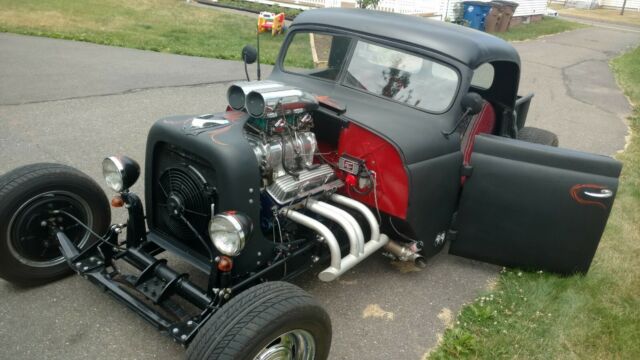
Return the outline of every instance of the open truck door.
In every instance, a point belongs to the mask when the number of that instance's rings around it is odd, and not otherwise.
[[[618,179],[622,167],[621,163],[609,157],[591,154],[489,135],[476,136],[473,154],[471,158],[471,175],[464,184],[456,223],[457,235],[451,242],[450,253],[461,256],[506,266],[549,271],[562,274],[587,273],[610,213],[618,186]]]

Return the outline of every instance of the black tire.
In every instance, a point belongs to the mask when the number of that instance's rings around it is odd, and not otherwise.
[[[232,299],[213,315],[201,328],[187,350],[187,360],[237,360],[252,359],[263,349],[271,344],[281,335],[292,331],[303,330],[313,337],[315,344],[315,359],[322,360],[327,359],[331,343],[331,325],[329,317],[325,310],[314,300],[312,296],[296,286],[285,282],[268,282],[250,288]]]
[[[546,145],[555,147],[559,147],[559,141],[558,136],[554,133],[550,131],[533,127],[524,127],[519,130],[517,138],[520,140],[538,144]]]
[[[61,207],[90,224],[93,231],[101,235],[109,228],[111,216],[109,202],[99,185],[89,177],[76,169],[65,165],[45,163],[38,163],[18,168],[0,176],[0,278],[19,285],[28,286],[43,284],[64,277],[72,272],[59,250],[57,241],[48,232],[46,227],[39,228],[35,225],[45,217],[51,217],[50,211]],[[74,221],[66,216],[61,225],[68,225],[68,235],[78,246],[85,246],[96,240],[85,230],[78,226],[73,226]]]

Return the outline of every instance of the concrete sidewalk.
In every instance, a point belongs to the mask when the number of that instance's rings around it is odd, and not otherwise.
[[[572,16],[564,15],[559,15],[558,17],[565,20],[581,23],[588,25],[597,27],[602,28],[635,33],[640,33],[640,25],[634,25],[626,23],[618,22],[607,21],[597,20],[581,17]]]
[[[609,61],[615,56],[640,44],[640,36],[635,32],[593,26],[594,27],[548,36],[532,41],[519,42],[514,44],[522,59],[522,70],[520,90],[521,94],[534,92],[535,96],[527,120],[528,125],[544,128],[557,133],[560,139],[560,146],[607,155],[614,154],[625,146],[625,140],[628,130],[625,120],[630,114],[632,110],[626,98],[621,92],[609,67]]]
[[[616,20],[612,20],[609,18],[605,18],[596,14],[598,13],[593,13],[593,16],[582,16],[582,14],[568,14],[558,10],[558,17],[565,20],[576,22],[598,27],[631,32],[640,32],[640,24],[633,22],[628,22]],[[590,10],[584,10],[585,12]]]

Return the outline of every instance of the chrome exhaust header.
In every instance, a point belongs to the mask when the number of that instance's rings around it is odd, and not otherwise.
[[[284,209],[280,212],[290,220],[314,230],[327,245],[331,255],[331,265],[318,274],[319,279],[323,281],[332,281],[390,242],[386,235],[380,233],[380,226],[372,212],[364,204],[344,196],[335,194],[330,196],[330,199],[337,203],[355,210],[362,214],[370,226],[371,238],[365,242],[362,229],[356,219],[346,211],[328,203],[313,199],[306,200],[303,205],[307,209],[336,223],[344,230],[348,237],[350,247],[349,254],[343,257],[336,237],[324,224],[295,210]]]
[[[364,236],[361,228],[353,216],[341,209],[324,202],[312,199],[308,199],[305,207],[315,213],[323,216],[339,224],[345,231],[348,237],[350,246],[350,254],[357,257],[364,252]]]
[[[360,202],[339,194],[334,194],[330,196],[331,200],[336,203],[350,208],[360,212],[364,216],[368,223],[370,228],[371,234],[371,240],[380,238],[380,228],[379,224],[374,215],[367,206]]]
[[[329,248],[331,256],[331,260],[329,269],[334,269],[334,271],[340,271],[341,267],[341,260],[339,243],[330,229],[320,222],[295,210],[285,210],[281,211],[283,215],[293,221],[299,224],[307,227],[315,231],[319,236],[319,240],[327,244]]]

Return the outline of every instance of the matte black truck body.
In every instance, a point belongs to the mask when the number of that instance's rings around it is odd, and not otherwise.
[[[139,164],[125,156],[109,156],[102,162],[106,184],[116,192],[110,205],[128,209],[128,223],[111,225],[107,199],[94,181],[68,166],[40,163],[19,168],[0,177],[0,276],[16,283],[40,283],[53,280],[73,270],[91,280],[188,349],[189,358],[327,358],[331,340],[329,316],[304,291],[282,282],[313,268],[321,281],[332,281],[377,251],[420,266],[450,242],[450,253],[507,266],[569,274],[587,273],[613,205],[622,164],[608,157],[559,148],[557,136],[549,132],[524,126],[532,95],[518,96],[521,60],[512,45],[490,35],[456,25],[408,16],[363,10],[325,9],[302,12],[291,25],[269,80],[238,82],[229,88],[229,108],[216,114],[174,116],[158,120],[148,133],[145,163],[145,206],[129,189],[141,174]],[[154,256],[164,251],[178,255],[203,274],[206,281],[191,280]],[[125,260],[137,271],[124,274],[115,264]],[[250,64],[255,50],[245,47],[243,58]],[[185,309],[176,296],[192,304]]]

